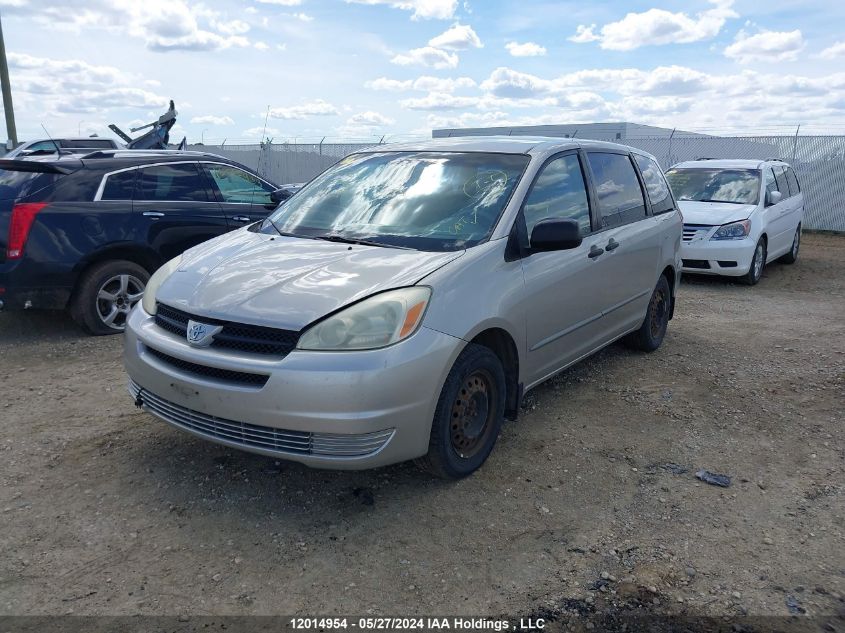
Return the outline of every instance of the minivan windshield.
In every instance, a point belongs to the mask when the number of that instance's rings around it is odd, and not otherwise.
[[[378,152],[350,155],[319,176],[300,191],[279,206],[262,229],[295,236],[360,242],[430,251],[448,251],[468,248],[488,239],[529,161],[527,155],[468,152]]]
[[[749,169],[709,168],[676,168],[666,171],[666,177],[677,200],[686,201],[719,202],[741,204],[757,204],[761,187],[759,170]]]

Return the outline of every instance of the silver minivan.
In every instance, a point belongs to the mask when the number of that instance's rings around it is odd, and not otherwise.
[[[612,143],[529,137],[464,137],[376,147],[345,157],[282,204],[266,220],[206,242],[162,266],[149,281],[142,302],[131,312],[126,329],[125,363],[134,402],[175,427],[221,444],[319,467],[361,469],[414,459],[429,472],[448,478],[467,476],[490,455],[504,419],[516,418],[524,392],[621,337],[645,352],[659,348],[673,311],[680,274],[681,217],[658,163],[648,154]]]

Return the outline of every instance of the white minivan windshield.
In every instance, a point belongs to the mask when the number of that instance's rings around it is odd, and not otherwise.
[[[378,245],[434,251],[447,251],[468,248],[488,239],[529,161],[527,155],[472,152],[376,152],[349,156],[325,172],[280,206],[269,218],[264,230],[276,230],[284,235],[341,241],[373,243]]]
[[[667,171],[666,176],[675,197],[679,201],[693,201],[744,204],[757,204],[761,187],[759,170],[751,169],[709,168],[675,168]]]

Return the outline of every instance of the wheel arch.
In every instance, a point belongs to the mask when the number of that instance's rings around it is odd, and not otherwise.
[[[68,305],[72,302],[77,293],[81,281],[88,270],[94,266],[107,261],[123,260],[133,262],[148,271],[151,275],[163,262],[161,256],[153,249],[130,243],[131,244],[113,244],[97,250],[80,260],[74,268],[75,278],[73,289],[68,300]]]
[[[499,359],[504,369],[506,381],[506,406],[505,415],[507,419],[513,420],[517,417],[522,396],[522,385],[519,381],[519,358],[518,349],[512,336],[505,329],[498,327],[490,327],[478,333],[471,339],[470,343],[486,347],[492,351]]]

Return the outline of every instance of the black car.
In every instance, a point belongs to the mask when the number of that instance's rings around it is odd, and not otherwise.
[[[289,193],[276,191],[277,187],[247,168],[226,158],[203,152],[119,150],[94,152],[83,156],[57,156],[0,161],[0,309],[69,309],[74,319],[90,334],[108,334],[122,331],[129,309],[139,300],[149,277],[162,263],[197,244],[228,231],[261,220]]]

